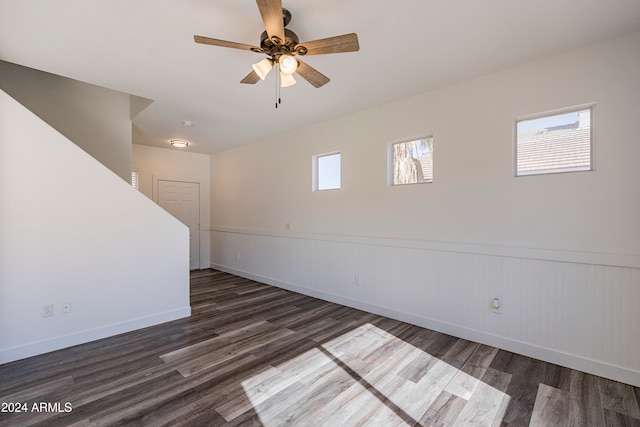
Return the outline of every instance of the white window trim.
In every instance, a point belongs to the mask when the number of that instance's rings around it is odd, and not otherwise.
[[[131,180],[131,184],[134,189],[139,190],[139,185],[140,179],[139,172],[138,168],[132,168]]]
[[[340,190],[342,187],[342,154],[339,150],[315,155],[312,156],[312,192],[323,191],[329,191]],[[319,159],[323,157],[332,156],[330,155],[340,155],[340,187],[336,188],[326,189],[319,189]]]
[[[411,184],[397,184],[397,185],[393,183],[394,172],[393,151],[393,146],[396,144],[409,142],[424,139],[430,139],[434,140],[433,134],[426,134],[424,135],[400,139],[387,143],[387,187],[400,187],[416,185],[429,184],[433,184],[434,180],[433,175],[431,181],[428,181]],[[435,171],[435,163],[433,167]],[[433,153],[432,155],[432,162],[433,160]]]
[[[577,172],[587,172],[596,170],[595,146],[596,142],[595,140],[596,102],[580,104],[564,108],[562,108],[516,117],[513,122],[512,135],[512,176],[518,178],[530,176],[546,175],[550,175]],[[580,111],[590,109],[590,166],[582,168],[559,169],[546,171],[539,171],[527,172],[518,174],[517,166],[517,136],[518,138],[517,128],[518,122],[543,118],[551,116]]]

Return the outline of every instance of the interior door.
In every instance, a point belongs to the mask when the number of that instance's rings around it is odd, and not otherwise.
[[[189,228],[190,254],[190,269],[200,269],[200,228],[199,213],[200,209],[199,202],[199,183],[165,180],[158,180],[158,204],[183,223]]]

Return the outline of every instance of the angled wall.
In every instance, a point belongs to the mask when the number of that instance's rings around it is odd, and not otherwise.
[[[131,118],[147,105],[149,101],[120,92],[3,61],[0,61],[0,88],[6,92],[107,167],[126,181],[131,182],[131,151],[132,135]]]
[[[189,294],[188,234],[187,228],[84,151],[4,92],[0,92],[0,363],[30,356],[190,315]],[[43,306],[53,304],[53,316],[43,317]],[[63,313],[63,302],[70,302],[71,312]],[[130,109],[128,102],[124,107],[127,115]]]

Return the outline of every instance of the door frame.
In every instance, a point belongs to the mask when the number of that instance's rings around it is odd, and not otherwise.
[[[199,240],[199,244],[198,269],[202,269],[203,240],[202,203],[203,203],[202,196],[203,182],[196,178],[187,178],[171,176],[157,175],[152,175],[152,199],[159,207],[158,192],[159,181],[183,182],[185,183],[198,184],[199,188],[198,196],[199,210],[198,214],[199,216],[198,232]]]

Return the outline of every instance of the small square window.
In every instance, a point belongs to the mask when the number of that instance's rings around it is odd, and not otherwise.
[[[389,157],[391,163],[389,169],[390,174],[389,183],[392,185],[401,185],[433,182],[433,137],[426,137],[424,138],[390,144],[390,153]]]
[[[571,110],[555,114],[520,120],[516,120],[515,163],[515,176],[583,171],[593,170],[592,153],[592,119],[593,107]]]
[[[314,176],[313,183],[313,191],[339,189],[341,188],[341,153],[332,153],[330,154],[314,156],[313,172]]]

